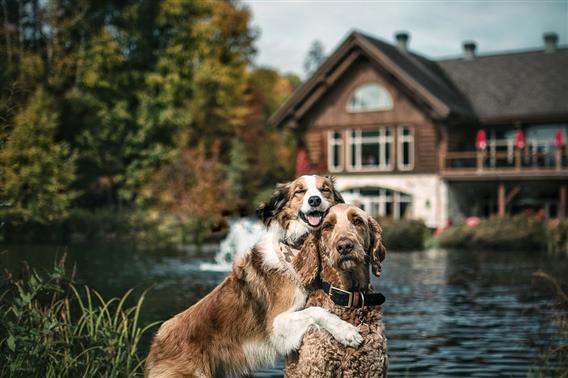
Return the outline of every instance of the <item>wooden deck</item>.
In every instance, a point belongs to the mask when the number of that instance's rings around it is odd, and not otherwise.
[[[489,154],[476,151],[452,151],[441,157],[440,175],[444,178],[451,181],[523,181],[546,180],[568,180],[568,159],[564,157],[560,150],[556,153],[553,161],[550,160],[550,155],[535,153],[529,155],[523,154],[517,149],[513,156],[503,152]]]

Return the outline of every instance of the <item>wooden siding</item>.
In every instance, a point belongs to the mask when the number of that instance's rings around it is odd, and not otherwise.
[[[399,173],[403,174],[422,173],[433,173],[437,171],[437,162],[438,154],[436,145],[438,139],[435,126],[409,97],[400,90],[391,78],[378,67],[374,67],[363,57],[359,57],[336,84],[328,89],[327,93],[316,103],[306,117],[300,121],[300,125],[311,161],[320,169],[327,170],[328,138],[328,131],[333,129],[346,130],[357,128],[392,127],[394,139],[393,146],[394,151],[393,160],[394,166],[393,170],[383,171],[372,171],[372,173],[385,174]],[[378,111],[351,113],[346,110],[348,100],[354,89],[360,85],[369,82],[379,84],[388,90],[393,100],[393,109],[386,111]],[[411,126],[414,130],[414,169],[407,171],[398,171],[397,166],[397,126]],[[347,163],[346,148],[346,133],[344,133],[343,143],[344,153],[344,170]],[[348,172],[354,174],[358,172]]]

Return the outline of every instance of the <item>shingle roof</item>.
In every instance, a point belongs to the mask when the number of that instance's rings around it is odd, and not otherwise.
[[[520,53],[506,53],[488,56],[477,56],[473,60],[453,59],[434,61],[415,53],[403,51],[390,44],[359,32],[352,32],[334,53],[320,67],[313,76],[302,85],[271,117],[270,122],[279,125],[285,124],[288,120],[300,117],[299,108],[304,112],[315,102],[306,100],[316,93],[322,94],[316,90],[328,84],[331,73],[353,48],[358,48],[404,82],[415,94],[428,102],[434,108],[436,117],[445,118],[454,115],[465,117],[477,117],[483,121],[510,118],[523,118],[546,115],[557,115],[565,117],[568,112],[568,48],[560,48],[551,53],[536,51]]]
[[[558,114],[568,115],[568,48],[562,48],[548,54],[542,50],[518,53],[509,53],[487,56],[477,56],[473,60],[455,59],[433,61],[414,53],[402,52],[394,46],[370,36],[362,35],[398,64],[408,75],[412,76],[449,107],[452,112],[465,115],[474,113],[479,119],[490,119]]]
[[[471,60],[457,59],[445,60],[436,62],[469,101],[476,115],[481,119],[491,119],[509,117],[522,117],[543,115],[560,114],[564,115],[568,114],[568,48],[563,48],[551,53],[540,51],[502,54],[489,56],[478,56]]]
[[[370,36],[362,34],[369,41],[378,49],[386,55],[393,61],[408,75],[412,77],[417,81],[431,93],[447,105],[451,113],[463,115],[472,115],[473,111],[467,100],[456,88],[441,69],[435,63],[420,55],[410,52],[402,52],[397,47]]]

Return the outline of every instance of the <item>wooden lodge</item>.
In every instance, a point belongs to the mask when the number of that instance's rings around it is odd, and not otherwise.
[[[464,42],[464,55],[459,58],[435,61],[408,50],[408,33],[397,33],[395,45],[354,31],[346,39],[302,86],[298,88],[271,118],[273,125],[294,129],[299,139],[297,174],[314,173],[334,175],[347,201],[357,204],[375,216],[408,217],[423,219],[429,227],[443,226],[473,216],[485,217],[494,214],[532,212],[547,219],[566,216],[568,175],[568,48],[559,48],[556,33],[544,34],[544,48],[529,51],[509,52],[479,56],[474,42]]]

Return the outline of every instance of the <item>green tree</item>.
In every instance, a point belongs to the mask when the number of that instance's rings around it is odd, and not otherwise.
[[[4,147],[0,151],[0,166],[2,170],[0,177],[1,198],[2,206],[0,210],[2,218],[16,224],[25,222],[44,223],[60,220],[65,216],[75,193],[68,189],[74,178],[75,162],[75,156],[71,153],[67,144],[54,141],[58,118],[57,112],[51,99],[43,89],[39,87],[30,98],[28,104],[18,112],[15,118],[15,124]]]
[[[325,56],[324,47],[321,41],[316,40],[312,42],[312,43],[310,48],[304,61],[304,68],[305,72],[308,77],[312,75],[319,67],[324,60],[325,60]]]

